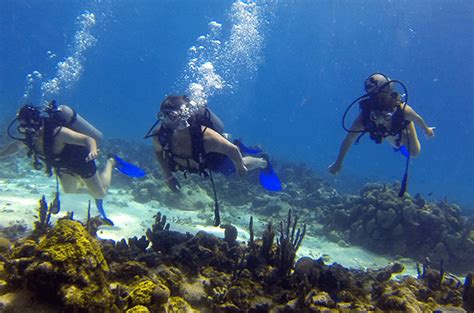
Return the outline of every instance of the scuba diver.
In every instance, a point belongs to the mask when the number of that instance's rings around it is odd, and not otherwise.
[[[329,166],[328,170],[332,174],[336,175],[341,171],[344,160],[350,148],[354,142],[357,144],[362,136],[367,133],[376,144],[380,144],[385,140],[391,144],[395,151],[399,151],[407,158],[405,172],[399,196],[403,196],[406,189],[407,178],[407,174],[410,157],[415,157],[419,155],[421,148],[415,128],[415,124],[422,128],[427,138],[431,138],[435,135],[434,131],[436,127],[428,127],[422,117],[418,114],[407,104],[408,100],[407,90],[402,82],[396,80],[392,80],[384,74],[380,73],[374,73],[366,79],[364,85],[366,94],[354,100],[344,113],[342,121],[343,128],[348,132],[341,145],[339,153],[335,162]],[[358,101],[360,112],[350,128],[348,129],[345,124],[345,118],[351,107]],[[404,90],[403,96],[398,93],[395,88],[398,83]]]
[[[108,224],[113,225],[112,221],[107,218],[103,206],[103,200],[111,182],[112,169],[116,168],[126,175],[134,177],[142,177],[146,174],[140,169],[124,161],[116,155],[109,155],[104,170],[99,174],[95,161],[100,153],[96,142],[102,139],[103,134],[68,106],[64,105],[57,106],[54,100],[45,109],[29,104],[22,106],[8,128],[8,135],[16,141],[0,150],[0,158],[15,154],[21,149],[26,147],[28,151],[27,155],[33,160],[33,167],[37,170],[41,170],[44,166],[48,177],[52,176],[54,170],[56,177],[56,198],[54,202],[57,206],[54,213],[58,213],[60,208],[58,178],[65,193],[87,193],[93,196],[102,219]],[[17,131],[20,135],[19,137],[12,133],[12,127],[18,121]]]
[[[172,172],[181,171],[185,173],[196,173],[210,178],[213,190],[215,203],[215,214],[214,225],[218,226],[220,222],[219,209],[212,172],[219,172],[225,175],[229,175],[236,172],[240,177],[245,176],[249,170],[260,169],[259,178],[263,187],[271,191],[281,191],[281,183],[271,167],[268,158],[261,149],[245,147],[240,141],[230,142],[223,132],[224,125],[220,119],[211,111],[207,107],[201,108],[194,114],[185,114],[196,104],[186,96],[179,96],[173,95],[165,98],[160,107],[157,121],[148,132],[145,138],[152,137],[155,154],[166,180],[168,187],[175,192],[179,192],[180,184]],[[160,121],[160,125],[155,127]]]

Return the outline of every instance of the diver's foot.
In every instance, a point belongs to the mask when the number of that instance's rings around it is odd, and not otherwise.
[[[269,167],[270,163],[270,159],[268,154],[264,153],[259,157],[264,160],[264,166],[260,168],[263,170],[267,170]]]
[[[117,161],[115,156],[117,155],[110,153],[108,154],[107,155],[107,161],[110,161],[112,163],[112,167],[115,168],[117,164]]]

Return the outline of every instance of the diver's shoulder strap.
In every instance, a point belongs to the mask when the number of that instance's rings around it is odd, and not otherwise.
[[[192,147],[192,159],[199,164],[199,170],[204,169],[206,166],[205,158],[204,141],[204,131],[208,126],[202,124],[197,120],[192,119],[190,122],[189,130],[190,132]],[[202,126],[206,127],[202,131]]]

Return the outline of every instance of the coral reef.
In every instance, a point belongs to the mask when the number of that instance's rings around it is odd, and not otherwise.
[[[175,236],[168,236],[170,226],[161,214],[155,215],[155,224],[147,231],[154,240],[147,240],[145,236],[115,243],[108,240],[100,241],[92,237],[78,221],[61,220],[36,242],[30,239],[20,239],[14,242],[10,252],[2,252],[4,271],[0,266],[0,279],[5,279],[7,285],[3,293],[21,292],[26,289],[33,293],[34,297],[64,311],[83,312],[279,312],[359,311],[396,310],[419,312],[450,308],[461,310],[461,305],[471,306],[472,278],[463,285],[441,269],[435,272],[426,261],[418,278],[406,276],[397,281],[390,278],[394,275],[403,271],[403,265],[395,264],[376,270],[349,270],[337,264],[326,265],[322,259],[302,258],[296,261],[295,254],[305,235],[304,227],[298,228],[296,216],[289,212],[286,219],[280,223],[280,231],[278,242],[274,244],[275,232],[269,223],[260,240],[254,238],[247,244],[235,242],[236,229],[228,225],[223,227],[230,230],[225,240],[200,231],[195,235],[183,235],[182,240],[176,241]]]
[[[337,240],[343,239],[348,242],[366,247],[380,253],[411,257],[422,261],[427,257],[436,262],[443,260],[447,268],[461,271],[470,267],[474,262],[474,242],[470,236],[470,227],[466,218],[462,217],[460,207],[454,204],[449,204],[445,202],[431,203],[424,200],[418,195],[413,198],[409,196],[402,198],[397,197],[398,186],[371,183],[365,186],[361,191],[359,196],[350,196],[340,197],[339,203],[334,202],[319,214],[320,221],[324,225],[324,233],[330,235]]]
[[[56,226],[44,236],[40,238],[38,243],[31,240],[18,241],[14,245],[6,267],[9,276],[8,283],[13,286],[23,286],[37,294],[39,298],[58,303],[66,310],[77,311],[97,311],[106,312],[115,310],[114,298],[111,292],[106,279],[108,267],[97,240],[91,237],[79,222],[68,220],[60,220]]]

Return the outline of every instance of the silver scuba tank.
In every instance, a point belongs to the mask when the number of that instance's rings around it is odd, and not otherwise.
[[[101,141],[103,138],[103,134],[75,111],[75,110],[70,107],[66,105],[62,105],[56,106],[55,102],[51,102],[49,106],[48,111],[49,115],[59,122],[62,126],[67,127],[73,130],[93,138],[97,141]]]
[[[207,117],[212,124],[212,128],[219,133],[222,134],[224,133],[224,124],[218,116],[214,113],[207,107],[199,109],[198,113],[201,117],[202,118],[207,119]]]

